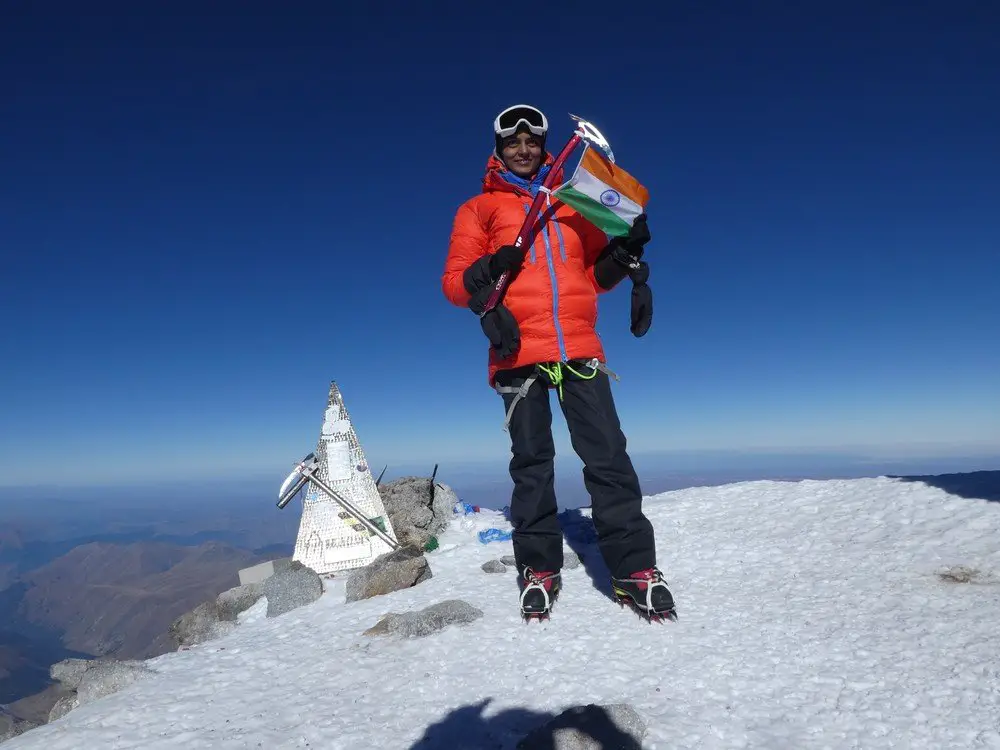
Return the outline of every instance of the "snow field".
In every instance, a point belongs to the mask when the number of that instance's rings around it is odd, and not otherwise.
[[[501,515],[489,513],[457,518],[428,557],[434,577],[414,588],[346,605],[343,580],[332,580],[320,601],[275,619],[262,618],[259,603],[233,635],[148,661],[157,674],[8,743],[4,750],[91,748],[432,748],[512,748],[535,724],[573,704],[630,702],[649,725],[645,748],[1000,748],[1000,504],[957,498],[925,485],[885,479],[795,483],[759,482],[678,491],[647,498],[644,506],[657,531],[659,562],[677,602],[679,621],[652,625],[610,601],[590,576],[605,585],[596,547],[587,548],[585,566],[563,572],[563,590],[549,622],[523,624],[518,613],[514,573],[486,575],[478,566],[511,552],[510,542],[481,545],[475,532],[493,526],[508,528]],[[418,609],[448,598],[460,598],[483,610],[483,619],[420,639],[362,636],[385,612]],[[968,583],[949,582],[938,574],[961,565],[976,572]]]

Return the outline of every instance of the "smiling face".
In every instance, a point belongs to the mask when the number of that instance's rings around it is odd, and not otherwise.
[[[502,140],[501,156],[505,164],[510,171],[522,178],[529,178],[535,174],[541,165],[543,156],[543,148],[541,139],[529,132],[520,132]]]

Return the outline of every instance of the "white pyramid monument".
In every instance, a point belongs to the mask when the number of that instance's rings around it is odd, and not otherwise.
[[[311,479],[305,487],[302,516],[294,550],[293,558],[322,575],[365,566],[377,557],[392,550],[390,546],[358,521]],[[375,480],[335,380],[330,386],[328,401],[315,454],[318,465],[315,474],[319,480],[344,497],[395,541],[396,537],[385,509]]]

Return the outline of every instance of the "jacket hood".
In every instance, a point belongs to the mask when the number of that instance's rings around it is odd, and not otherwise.
[[[483,182],[483,192],[510,192],[528,195],[528,191],[505,178],[505,174],[513,176],[509,171],[506,166],[495,154],[491,154],[487,162]],[[551,166],[554,162],[554,158],[550,152],[546,152],[541,166]],[[563,174],[561,168],[554,178],[557,185],[563,181]],[[537,174],[531,182],[540,184],[541,180]]]

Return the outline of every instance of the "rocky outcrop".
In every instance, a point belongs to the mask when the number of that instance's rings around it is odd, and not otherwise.
[[[295,560],[286,570],[279,571],[264,581],[261,585],[263,595],[267,600],[267,617],[276,617],[312,603],[319,599],[323,592],[323,582],[316,572]],[[253,600],[247,608],[257,601]]]
[[[316,572],[297,561],[292,561],[288,566],[261,582],[245,584],[222,592],[216,599],[205,602],[174,621],[169,630],[170,637],[176,647],[191,647],[223,636],[233,631],[239,625],[239,616],[251,608],[263,597],[267,600],[267,617],[276,617],[316,601],[323,593],[323,582]]]
[[[91,661],[72,659],[52,666],[53,679],[64,680],[63,686],[70,691],[56,702],[49,715],[49,722],[57,720],[79,706],[87,704],[117,692],[132,683],[155,672],[140,661],[119,661],[111,659],[103,659]]]
[[[231,620],[225,619],[217,601],[213,600],[202,604],[179,618],[170,626],[169,633],[171,639],[178,648],[185,648],[201,644],[228,634],[238,626],[235,618]]]
[[[37,723],[21,719],[4,714],[0,714],[0,743],[18,736],[39,726]]]
[[[120,691],[137,680],[155,673],[143,661],[128,661],[102,660],[93,662],[91,666],[82,676],[77,691],[77,697],[80,705],[84,705]]]
[[[50,675],[52,679],[60,683],[64,689],[75,691],[77,690],[85,673],[93,665],[93,660],[74,658],[64,660],[53,665],[50,669]]]
[[[397,479],[382,485],[378,489],[398,541],[404,546],[414,546],[422,549],[428,545],[432,537],[445,529],[453,516],[453,509],[458,500],[457,496],[451,488],[446,485],[434,482],[431,478],[410,476]]]
[[[392,634],[408,637],[424,637],[452,625],[469,623],[483,617],[483,611],[461,600],[447,600],[418,611],[402,613],[388,613],[377,624],[365,631],[365,635],[371,636]]]
[[[376,558],[369,564],[352,572],[346,582],[346,602],[352,602],[387,594],[414,586],[433,576],[426,558],[420,548],[412,546],[404,546]]]
[[[220,621],[232,622],[237,621],[239,615],[254,605],[264,594],[264,587],[262,583],[247,583],[222,592],[215,598]]]
[[[67,659],[52,665],[48,673],[57,683],[45,692],[55,698],[47,712],[37,716],[37,721],[26,720],[0,713],[0,742],[6,741],[48,722],[57,721],[74,709],[118,692],[134,682],[154,673],[142,660],[119,661],[115,659]]]

